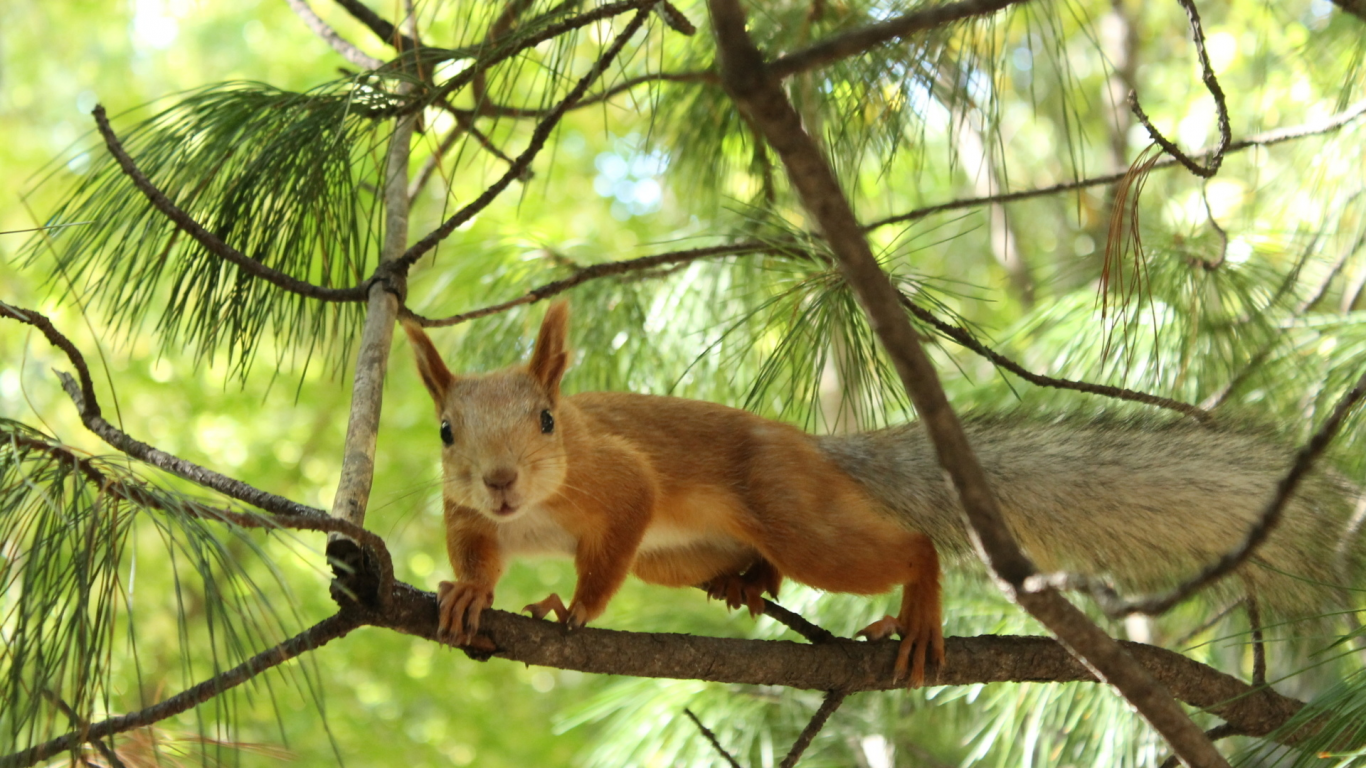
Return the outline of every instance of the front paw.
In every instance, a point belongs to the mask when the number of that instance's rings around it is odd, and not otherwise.
[[[523,610],[529,612],[533,618],[542,619],[553,612],[558,620],[571,628],[582,627],[593,617],[579,601],[573,601],[567,609],[559,595],[553,592],[544,600],[525,606]]]
[[[493,597],[493,588],[469,582],[455,582],[441,581],[438,588],[439,615],[438,634],[439,638],[459,646],[473,645],[479,627],[480,617],[484,609],[492,605]]]

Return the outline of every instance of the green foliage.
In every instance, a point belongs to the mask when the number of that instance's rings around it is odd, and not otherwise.
[[[371,275],[384,232],[378,191],[396,109],[426,103],[411,173],[448,147],[414,204],[409,235],[421,237],[503,175],[536,124],[606,47],[622,20],[581,25],[522,51],[517,47],[602,4],[531,2],[498,41],[486,36],[504,3],[418,3],[422,45],[376,73],[336,75],[341,61],[278,3],[6,3],[0,128],[13,184],[90,128],[88,109],[156,103],[115,123],[128,151],[158,187],[223,240],[270,267],[321,285],[351,286]],[[1355,122],[1335,134],[1228,155],[1219,176],[1206,184],[1179,170],[1154,170],[1131,212],[1142,241],[1110,236],[1110,188],[951,211],[869,230],[874,250],[908,296],[1039,374],[1121,385],[1198,403],[1223,395],[1221,408],[1305,438],[1365,369],[1363,131]],[[432,318],[508,301],[587,266],[673,249],[759,239],[760,251],[587,282],[568,294],[574,309],[569,390],[618,389],[711,399],[823,431],[910,419],[903,390],[769,152],[716,84],[697,78],[652,82],[567,116],[525,180],[452,235],[413,271],[407,305]],[[7,325],[0,347],[0,629],[4,635],[1,725],[5,750],[70,728],[49,690],[85,717],[133,710],[194,683],[332,610],[322,558],[294,536],[252,534],[203,518],[205,504],[112,458],[88,460],[109,478],[140,483],[156,506],[117,499],[38,445],[91,447],[47,370],[69,364]],[[131,435],[294,499],[329,505],[345,432],[347,353],[357,334],[360,306],[305,301],[246,275],[173,230],[87,134],[24,200],[0,205],[1,229],[91,221],[44,234],[0,263],[0,299],[44,307],[88,355],[108,347],[101,397]],[[1157,126],[1189,151],[1213,138],[1213,102],[1198,79],[1188,25],[1178,4],[1036,0],[1006,13],[879,47],[786,81],[808,128],[821,137],[862,221],[870,223],[926,205],[1123,169],[1148,141],[1119,104],[1131,86]],[[468,659],[427,643],[366,629],[165,726],[186,764],[345,761],[354,765],[721,764],[681,709],[690,708],[746,766],[776,763],[821,701],[819,694],[644,680],[616,681]],[[804,764],[1157,765],[1166,752],[1113,694],[1097,686],[996,685],[852,696],[817,739]],[[1362,98],[1362,22],[1322,1],[1266,4],[1200,4],[1237,138],[1321,118]],[[394,346],[368,524],[390,544],[400,578],[429,590],[449,574],[439,534],[439,478],[431,410],[401,341]],[[1319,751],[1342,756],[1366,695],[1358,655],[1332,643],[1346,632],[1331,622],[1270,628],[1277,689],[1316,700],[1326,725],[1296,754],[1245,743],[1248,764],[1309,763]],[[955,405],[969,410],[1122,411],[1139,407],[1025,383],[941,338],[932,350]],[[750,2],[751,34],[771,59],[929,3]],[[778,637],[783,628],[704,605],[700,593],[628,584],[599,623],[612,628]],[[1154,625],[1155,640],[1237,675],[1250,668],[1246,619],[1236,611],[1190,636],[1225,607],[1196,599]],[[688,38],[652,25],[590,93],[655,73],[702,73],[714,63],[704,3],[676,3],[701,31]],[[523,358],[543,308],[532,304],[432,334],[455,368],[485,371]],[[968,564],[948,582],[948,634],[1038,632]],[[889,599],[822,596],[789,585],[783,604],[846,636],[881,615]],[[515,564],[499,586],[498,607],[514,608],[572,584],[566,563]],[[314,9],[368,54],[389,61],[397,54],[329,2]],[[1360,415],[1348,423],[1332,459],[1350,479],[1366,476]],[[447,100],[474,121],[477,136],[429,100],[448,85]],[[1023,292],[1002,245],[1008,235],[1034,295]],[[267,386],[294,362],[297,387]],[[284,753],[234,749],[247,743],[283,744]],[[1136,48],[1124,50],[1115,29],[1136,30]],[[479,83],[469,68],[498,58]],[[38,434],[7,417],[51,424]],[[1131,55],[1135,81],[1116,80]]]

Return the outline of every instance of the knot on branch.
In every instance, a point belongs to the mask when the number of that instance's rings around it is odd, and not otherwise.
[[[406,298],[408,264],[400,260],[389,260],[381,263],[376,269],[372,276],[366,283],[366,293],[376,284],[382,285],[383,289],[395,296],[400,306],[404,305]]]

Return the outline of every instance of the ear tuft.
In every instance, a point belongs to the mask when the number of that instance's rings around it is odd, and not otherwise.
[[[418,370],[425,385],[439,409],[444,403],[445,397],[455,379],[421,326],[412,320],[404,319],[402,325],[414,349]]]
[[[528,367],[529,372],[547,391],[552,398],[558,397],[560,381],[567,367],[568,358],[567,339],[569,316],[568,302],[558,301],[550,305],[543,320]]]

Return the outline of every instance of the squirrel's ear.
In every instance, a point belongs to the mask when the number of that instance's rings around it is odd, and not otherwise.
[[[552,398],[558,396],[560,381],[567,367],[568,355],[566,347],[569,311],[567,302],[557,301],[550,306],[542,323],[528,367],[529,371],[546,389]]]
[[[449,390],[454,378],[427,335],[418,324],[405,318],[401,323],[414,349],[418,370],[425,385],[439,408],[444,404],[445,396]]]

